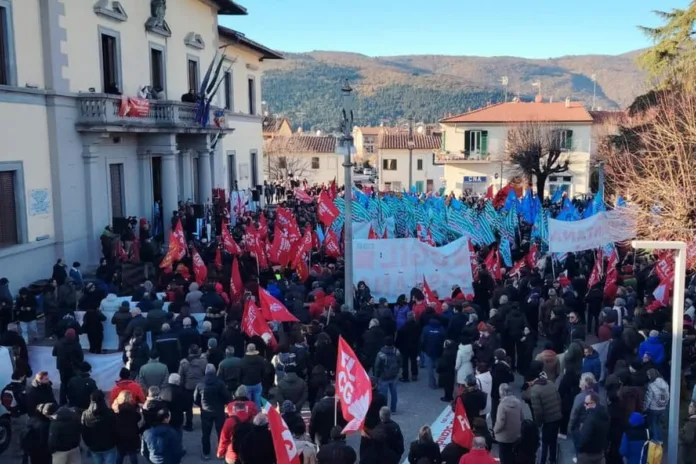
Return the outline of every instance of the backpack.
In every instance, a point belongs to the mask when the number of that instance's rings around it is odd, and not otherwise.
[[[396,348],[393,352],[381,352],[380,355],[383,361],[383,364],[381,376],[386,379],[393,379],[397,377],[399,373],[401,367],[398,358]]]
[[[26,410],[27,406],[26,389],[22,384],[16,382],[12,382],[3,389],[0,396],[3,405],[10,413],[12,417],[19,417],[27,412]]]
[[[650,435],[648,430],[648,440],[644,445],[641,453],[641,457],[640,462],[644,462],[646,464],[661,464],[663,459],[663,450],[661,442],[657,442],[650,439]]]

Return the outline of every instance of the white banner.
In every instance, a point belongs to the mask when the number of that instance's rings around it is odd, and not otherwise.
[[[630,216],[617,210],[599,213],[589,218],[576,221],[561,221],[554,219],[549,219],[549,251],[555,253],[575,252],[599,248],[611,243],[630,239],[635,236],[635,223],[631,221]]]
[[[106,392],[110,391],[119,377],[118,377],[120,370],[124,365],[122,359],[122,352],[108,354],[96,354],[84,353],[85,361],[91,365],[92,369],[90,375],[95,381],[98,388]],[[56,366],[56,359],[52,354],[52,347],[28,346],[29,358],[29,363],[34,373],[44,371],[48,372],[51,381],[54,389],[58,389],[60,385],[60,376]]]
[[[353,222],[353,240],[362,239],[368,239],[370,227],[372,227],[374,232],[381,238],[383,236],[385,229],[387,232],[387,238],[395,236],[395,219],[390,217],[384,220],[384,228],[380,229],[377,220],[373,220],[369,222]]]
[[[418,283],[422,283],[424,275],[432,291],[436,291],[441,299],[450,295],[452,286],[458,284],[465,293],[473,293],[470,260],[467,238],[461,238],[443,247],[433,247],[414,238],[397,239],[353,240],[353,278],[356,285],[360,281],[364,281],[370,287],[372,296],[376,299],[385,298],[390,302],[395,302],[400,294],[408,295],[411,289]]]

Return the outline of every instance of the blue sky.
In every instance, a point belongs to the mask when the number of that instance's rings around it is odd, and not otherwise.
[[[638,29],[637,25],[655,26],[660,22],[650,11],[657,9],[685,8],[690,0],[441,0],[437,1],[405,0],[237,0],[250,11],[248,16],[222,17],[221,24],[245,33],[248,37],[274,49],[292,52],[319,50],[348,51],[374,56],[418,54],[497,56],[505,55],[533,58],[543,58],[582,54],[618,54],[649,46],[649,42]]]

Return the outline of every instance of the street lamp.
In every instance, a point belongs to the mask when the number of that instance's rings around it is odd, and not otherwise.
[[[344,161],[343,165],[345,170],[344,189],[344,199],[345,203],[344,212],[344,252],[345,256],[344,295],[344,303],[352,309],[354,293],[353,282],[352,224],[352,168],[353,166],[351,156],[353,148],[353,139],[352,135],[353,119],[353,99],[352,94],[353,90],[347,80],[341,89],[342,103],[342,115],[341,124],[343,134],[341,138],[340,149],[344,156]]]
[[[669,408],[669,419],[667,443],[667,462],[677,463],[680,403],[679,403],[681,382],[680,376],[682,359],[683,315],[686,272],[686,243],[678,241],[633,241],[631,246],[635,249],[650,249],[675,250],[674,282],[672,312],[672,341],[670,383],[671,393]]]

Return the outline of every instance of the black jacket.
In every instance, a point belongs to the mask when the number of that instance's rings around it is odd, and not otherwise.
[[[462,403],[470,423],[476,418],[484,417],[480,412],[486,408],[487,400],[487,394],[476,387],[461,394]]]
[[[66,406],[59,408],[51,422],[49,429],[48,448],[51,453],[59,451],[68,451],[73,449],[79,447],[81,440],[81,424],[80,415],[74,410]]]
[[[608,445],[609,425],[609,417],[606,410],[603,406],[597,405],[592,411],[589,411],[581,428],[578,443],[578,449],[579,453],[596,454],[603,454]]]
[[[93,452],[101,452],[113,449],[116,445],[116,427],[117,423],[116,416],[112,410],[108,407],[102,410],[96,410],[93,403],[82,415],[82,437],[89,450]]]
[[[505,361],[497,361],[493,366],[491,371],[492,383],[491,398],[496,399],[500,399],[499,386],[504,383],[511,384],[515,382],[515,377],[510,366]]]
[[[129,307],[119,307],[118,311],[114,313],[111,319],[111,322],[115,327],[116,332],[119,337],[125,337],[127,327],[132,317],[129,311]]]
[[[166,384],[161,391],[160,398],[166,403],[170,413],[170,420],[169,425],[175,428],[180,428],[184,422],[184,410],[187,403],[189,400],[186,393],[181,386],[172,384]]]
[[[342,426],[348,423],[343,418],[340,404],[337,404],[334,397],[325,397],[316,403],[312,411],[309,428],[310,437],[315,440],[315,443],[325,444],[329,442],[331,429],[334,425],[334,408],[337,407],[337,423]]]
[[[385,333],[378,325],[369,329],[363,335],[363,341],[361,361],[366,370],[369,370],[373,365],[378,353],[384,345]]]
[[[77,375],[70,379],[66,388],[66,394],[69,405],[84,411],[90,406],[90,395],[98,389],[94,380],[90,377],[88,373],[79,372]]]
[[[229,356],[221,361],[218,367],[217,376],[223,381],[230,392],[234,392],[239,385],[240,381],[241,371],[242,359],[235,356]]]
[[[233,449],[237,454],[238,460],[245,464],[275,464],[276,460],[272,436],[270,431],[267,426],[256,426],[250,423],[244,423],[237,426],[234,433],[233,442]]]
[[[34,295],[29,292],[25,297],[19,296],[16,299],[16,319],[21,322],[29,322],[37,320],[37,304],[36,299]]]
[[[141,446],[141,442],[139,424],[142,415],[137,411],[136,407],[130,404],[122,404],[116,414],[116,418],[115,439],[117,448],[122,454],[139,453]]]
[[[426,442],[422,443],[416,440],[416,441],[411,442],[408,458],[409,464],[417,464],[422,458],[428,459],[431,464],[440,464],[442,461],[440,449],[439,445],[434,442]]]
[[[416,320],[410,321],[407,321],[397,332],[395,343],[395,345],[404,357],[409,357],[418,354],[419,350],[421,332],[421,328]]]
[[[70,339],[64,338],[57,342],[53,349],[53,354],[56,358],[56,367],[59,371],[63,370],[67,371],[74,370],[80,367],[84,360],[84,354],[77,338]]]
[[[48,449],[48,443],[49,431],[51,420],[42,415],[38,415],[30,418],[25,429],[21,440],[22,450],[29,455],[32,464],[52,464],[52,456]]]
[[[179,363],[183,356],[182,355],[178,337],[170,331],[159,335],[154,343],[154,347],[158,353],[160,362],[167,365],[169,372],[178,372]]]
[[[321,447],[317,455],[318,464],[354,464],[357,460],[357,455],[354,449],[346,444],[345,440],[336,440],[338,441],[333,441]]]
[[[106,321],[106,317],[99,309],[90,309],[85,312],[83,320],[82,327],[82,332],[92,337],[99,336],[103,336],[104,329],[102,323]]]
[[[194,391],[194,404],[198,405],[201,409],[201,414],[220,416],[224,416],[224,409],[227,403],[231,401],[231,396],[226,387],[225,383],[217,377],[215,373],[209,373],[205,375],[203,382],[199,383]]]
[[[396,422],[389,420],[390,421],[379,423],[371,433],[376,435],[383,434],[385,438],[386,445],[399,456],[403,455],[404,451],[404,439],[400,427]]]
[[[268,368],[268,362],[259,355],[245,355],[242,359],[240,370],[241,368],[240,383],[249,386],[260,384],[262,381]]]
[[[45,384],[38,383],[36,379],[33,379],[27,391],[26,398],[26,406],[29,417],[40,414],[36,410],[37,406],[41,404],[53,403],[57,403],[54,396],[51,383]]]
[[[469,319],[467,314],[460,312],[455,312],[448,324],[446,333],[447,339],[458,341],[460,337],[465,326]]]
[[[368,409],[365,420],[364,425],[365,429],[369,431],[377,426],[380,422],[379,415],[379,411],[382,407],[387,406],[387,398],[383,394],[378,391],[373,389],[372,396],[372,400]]]

